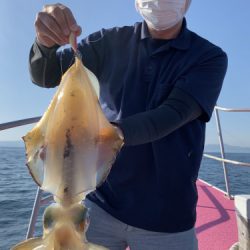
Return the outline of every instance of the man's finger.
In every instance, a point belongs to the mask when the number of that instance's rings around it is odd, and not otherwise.
[[[67,22],[66,18],[61,7],[61,5],[58,5],[54,6],[49,6],[45,8],[45,11],[51,15],[57,23],[61,30],[63,31],[64,35],[68,37],[70,33],[70,29]]]
[[[38,19],[43,25],[47,27],[47,29],[57,37],[57,40],[61,40],[63,42],[65,40],[65,36],[63,32],[55,20],[52,16],[46,13],[42,12],[41,11],[38,15]]]
[[[46,36],[48,40],[49,39],[55,44],[61,45],[64,44],[64,40],[59,38],[59,37],[54,34],[43,22],[40,21],[42,20],[37,20],[35,26],[36,24],[37,34],[38,39],[43,45],[42,38],[44,36]]]
[[[82,29],[79,25],[76,32],[75,31],[76,36],[80,36],[82,32]]]
[[[68,26],[72,32],[79,32],[79,26],[78,26],[74,17],[70,9],[64,6],[62,7],[61,7],[63,11],[65,17],[68,24]]]

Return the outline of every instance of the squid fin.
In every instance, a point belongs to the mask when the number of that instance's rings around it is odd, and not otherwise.
[[[13,250],[34,250],[38,248],[36,247],[42,246],[43,242],[43,239],[41,238],[32,238],[27,240],[26,240],[16,245],[12,248],[10,249]]]

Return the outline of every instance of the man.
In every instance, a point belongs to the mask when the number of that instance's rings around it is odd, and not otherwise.
[[[82,40],[78,47],[83,57],[84,64],[98,77],[100,84],[100,104],[108,120],[119,128],[125,143],[119,154],[105,183],[89,196],[88,204],[91,208],[90,213],[91,221],[87,236],[90,241],[107,247],[113,250],[121,250],[129,246],[134,250],[191,250],[198,249],[194,227],[196,219],[196,210],[197,198],[196,181],[203,151],[205,136],[205,124],[210,118],[221,89],[227,66],[227,56],[221,49],[187,29],[184,16],[190,4],[190,0],[136,0],[136,8],[143,18],[143,22],[131,26],[103,29]],[[61,52],[56,52],[60,45],[67,44],[71,31],[78,35],[82,32],[70,10],[61,4],[47,5],[38,15],[35,23],[37,37],[30,54],[30,69],[32,81],[41,87],[53,87],[59,84],[61,76],[73,62],[73,49],[66,49]]]

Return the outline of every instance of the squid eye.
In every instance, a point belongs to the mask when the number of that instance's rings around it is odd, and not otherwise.
[[[54,224],[56,219],[55,216],[55,210],[54,212],[55,208],[52,206],[51,206],[47,208],[46,209],[44,213],[43,220],[43,225],[45,229],[50,229],[52,228]]]
[[[76,227],[80,229],[85,226],[82,225],[85,225],[85,222],[88,216],[88,212],[87,208],[80,204],[78,205],[72,209],[72,220]]]
[[[44,228],[46,228],[47,229],[52,227],[54,223],[54,221],[52,217],[52,216],[49,215],[45,217],[44,220]]]

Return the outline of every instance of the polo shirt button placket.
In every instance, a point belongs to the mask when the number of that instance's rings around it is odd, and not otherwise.
[[[154,71],[155,67],[154,66],[154,62],[151,60],[150,60],[147,67],[146,67],[144,75],[144,82],[146,83],[147,89],[148,89],[146,98],[147,102],[146,109],[149,109],[151,101],[150,98],[152,90],[152,83],[154,75]]]
[[[151,81],[152,81],[152,79],[153,67],[151,63],[149,63],[145,68],[143,75],[144,84],[145,82],[147,86],[149,86]]]

